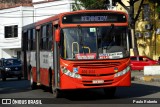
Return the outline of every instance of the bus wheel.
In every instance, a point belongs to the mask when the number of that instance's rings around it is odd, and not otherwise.
[[[54,99],[55,98],[59,98],[61,95],[61,93],[59,89],[56,89],[52,87],[52,91]]]
[[[51,70],[47,71],[49,72],[49,76],[48,74],[49,82],[48,80],[49,84],[49,88],[51,92],[52,90],[52,71]]]
[[[108,87],[110,88],[105,88],[103,89],[106,97],[109,98],[113,98],[115,94],[116,90],[116,87]]]
[[[33,90],[37,88],[37,86],[35,82],[33,80],[33,76],[31,71],[30,76],[30,81],[31,89]]]
[[[2,81],[6,81],[6,77],[4,77],[3,76]]]
[[[21,80],[21,76],[18,76],[18,80]]]
[[[6,77],[5,73],[2,72],[1,77],[2,77],[2,81],[6,81]]]

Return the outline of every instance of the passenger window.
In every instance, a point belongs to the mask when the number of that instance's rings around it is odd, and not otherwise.
[[[143,61],[148,61],[148,59],[147,58],[143,58]]]
[[[27,35],[28,37],[27,41],[28,39],[28,50],[32,49],[31,48],[31,34],[30,36],[31,32],[30,34],[31,31],[29,29],[27,33],[29,34]]]
[[[47,25],[47,34],[48,40],[47,38],[48,42],[47,40],[48,46],[48,50],[51,50],[52,46],[53,37],[52,34],[52,24],[48,24],[50,25]]]
[[[0,61],[0,66],[2,66],[2,61]]]
[[[35,42],[35,29],[32,29],[31,32],[31,37],[32,35],[31,42],[31,50],[35,50],[36,49],[35,45],[36,47]]]
[[[131,61],[132,60],[136,61],[137,59],[137,57],[131,57]]]
[[[46,43],[47,43],[46,39],[47,41],[46,36],[46,26],[44,26],[42,27],[41,38],[41,48],[42,50],[46,50],[47,46]]]
[[[31,28],[30,33],[30,50],[34,50],[34,44],[35,46],[34,42],[34,38],[35,39],[33,35],[33,30]]]
[[[143,61],[143,58],[141,57],[139,57],[139,61]]]
[[[50,50],[52,39],[52,33],[51,29],[52,31],[52,26],[50,25],[44,25],[46,26],[42,26],[41,39],[41,49],[44,50]]]

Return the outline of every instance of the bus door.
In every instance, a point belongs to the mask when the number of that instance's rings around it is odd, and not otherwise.
[[[51,79],[53,79],[52,88],[57,90],[58,88],[59,90],[59,84],[60,80],[59,76],[60,78],[59,74],[60,76],[60,57],[59,52],[60,54],[58,46],[59,43],[55,41],[55,33],[56,29],[59,29],[58,21],[59,20],[53,22],[53,65],[54,75],[52,76],[55,76]]]

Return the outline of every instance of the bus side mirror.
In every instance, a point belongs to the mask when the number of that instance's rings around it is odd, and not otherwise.
[[[57,29],[55,31],[55,41],[58,42],[60,41],[60,31],[61,30]]]

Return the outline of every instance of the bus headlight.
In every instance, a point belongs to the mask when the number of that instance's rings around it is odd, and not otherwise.
[[[123,75],[127,73],[128,71],[129,73],[130,67],[129,65],[128,67],[127,67],[123,70],[119,72],[116,73],[114,77],[118,77]]]
[[[5,71],[10,71],[12,69],[8,68],[5,68]]]
[[[74,72],[72,72],[65,67],[61,67],[61,71],[66,75],[70,77],[75,78],[81,79],[81,76],[78,74]]]

